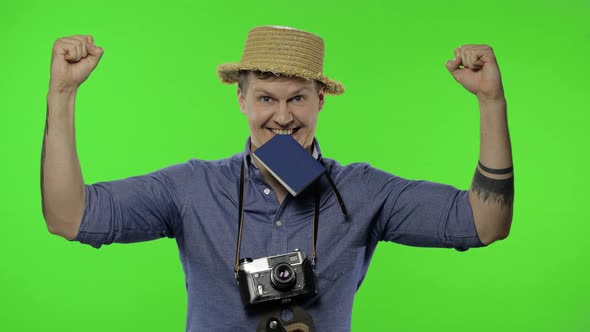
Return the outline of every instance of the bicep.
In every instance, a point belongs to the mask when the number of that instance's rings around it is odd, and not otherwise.
[[[97,247],[115,242],[120,243],[140,242],[165,237],[173,237],[175,228],[179,218],[177,204],[174,199],[174,192],[173,185],[164,175],[157,173],[115,181],[99,183],[85,186],[86,195],[84,212],[78,235],[75,240]]]
[[[379,222],[381,230],[381,240],[390,241],[411,246],[456,248],[461,250],[472,247],[482,246],[477,234],[467,191],[462,191],[451,186],[427,181],[415,181],[403,179],[391,176],[393,180],[381,182],[385,183],[382,188],[383,204],[379,218]]]

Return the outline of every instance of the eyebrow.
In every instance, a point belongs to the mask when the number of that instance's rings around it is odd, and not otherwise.
[[[254,88],[254,93],[258,93],[266,95],[273,96],[273,94],[263,89],[257,88],[255,90]]]
[[[309,90],[309,87],[305,86],[297,90],[292,94],[294,95],[298,95],[304,91],[307,90]]]

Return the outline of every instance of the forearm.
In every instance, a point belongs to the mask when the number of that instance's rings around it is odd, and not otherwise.
[[[495,101],[479,101],[480,115],[480,147],[479,160],[488,170],[478,166],[471,187],[469,195],[478,234],[483,243],[487,244],[506,237],[510,229],[512,218],[514,190],[513,185],[512,155],[507,120],[505,99]]]
[[[507,108],[506,101],[503,99],[499,101],[479,101],[480,119],[480,148],[479,159],[482,164],[488,167],[498,169],[508,168],[512,166],[512,158],[511,147],[508,128],[507,117]]]
[[[75,142],[74,114],[76,93],[76,89],[64,91],[57,91],[50,89],[47,98],[47,117],[42,149],[41,168],[41,189],[44,215],[48,229],[51,233],[71,239],[76,236],[81,220],[85,203],[84,184],[80,165],[77,154]]]

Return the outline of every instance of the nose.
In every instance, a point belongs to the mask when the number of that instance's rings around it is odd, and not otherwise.
[[[278,110],[276,111],[274,119],[276,123],[283,127],[285,127],[294,120],[292,113],[289,111],[288,106],[286,102],[281,102],[278,107]]]

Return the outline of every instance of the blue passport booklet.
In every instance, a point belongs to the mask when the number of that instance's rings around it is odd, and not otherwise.
[[[257,149],[253,154],[288,191],[295,197],[326,171],[325,167],[318,161],[293,138],[289,135],[276,135],[266,143]]]

